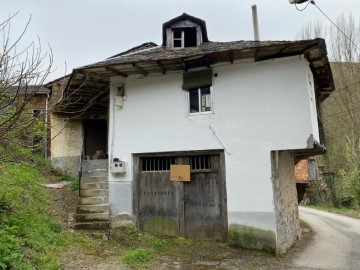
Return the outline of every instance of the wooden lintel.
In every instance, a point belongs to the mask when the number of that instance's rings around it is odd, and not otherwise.
[[[112,67],[105,67],[106,70],[111,72],[115,75],[120,76],[127,78],[128,76],[128,75]]]
[[[235,52],[231,51],[229,53],[229,59],[231,64],[235,63],[234,62],[234,53]]]
[[[162,61],[158,61],[156,62],[159,67],[164,75],[166,72],[166,70],[161,62]]]
[[[138,65],[139,64],[134,63],[133,66],[133,67],[143,75],[146,77],[148,74],[148,72],[143,69],[143,68]]]

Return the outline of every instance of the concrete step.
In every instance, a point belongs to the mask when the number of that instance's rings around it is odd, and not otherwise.
[[[98,204],[96,205],[78,205],[77,208],[77,212],[78,214],[95,213],[108,213],[109,211],[109,204]]]
[[[100,221],[98,222],[86,222],[76,223],[74,224],[74,228],[77,230],[85,230],[89,231],[94,230],[105,230],[109,228],[109,222],[105,221],[100,222]]]
[[[100,177],[102,176],[97,177],[93,177],[89,176],[85,177],[86,176],[82,176],[81,179],[81,183],[85,183],[100,182],[108,182],[108,177],[106,176]]]
[[[75,219],[76,223],[86,222],[90,222],[95,221],[95,222],[104,221],[109,221],[109,212],[105,212],[107,213],[91,213],[75,214]]]
[[[93,170],[99,168],[105,169],[103,168],[108,168],[108,160],[89,160],[87,161],[83,161],[82,164],[82,168],[88,170]]]
[[[82,181],[81,185],[81,189],[85,190],[100,189],[108,189],[109,187],[109,183],[107,182],[103,182],[87,183],[83,183]]]
[[[95,189],[91,190],[80,190],[80,197],[88,197],[105,196],[109,196],[109,190],[103,189]]]
[[[84,165],[91,166],[98,165],[102,165],[106,164],[107,165],[109,161],[107,160],[109,159],[93,159],[89,160],[82,160],[82,164]]]
[[[103,204],[108,204],[109,202],[109,197],[107,196],[99,196],[95,197],[80,197],[78,201],[78,205],[86,205]]]
[[[82,171],[82,176],[87,177],[107,177],[109,173],[107,168],[103,168],[89,169],[83,168]]]

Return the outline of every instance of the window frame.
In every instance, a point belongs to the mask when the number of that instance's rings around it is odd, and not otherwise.
[[[171,32],[172,34],[172,48],[184,48],[185,46],[185,35],[184,30],[180,29],[178,29],[174,28],[174,30],[173,28]],[[181,32],[181,38],[175,38],[174,36],[174,32],[176,31]],[[174,46],[175,42],[176,41],[181,41],[181,45],[180,47],[176,47]]]
[[[200,87],[189,89],[185,92],[187,92],[187,105],[188,115],[192,116],[195,115],[200,115],[213,114],[214,112],[214,108],[213,91],[213,87],[211,86],[202,86],[204,87]],[[206,111],[202,112],[201,109],[201,90],[204,88],[209,88],[210,90],[210,111]],[[194,90],[197,89],[198,93],[198,98],[199,112],[191,112],[190,109],[190,91]]]

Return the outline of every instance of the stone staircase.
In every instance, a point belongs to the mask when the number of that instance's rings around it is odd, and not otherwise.
[[[77,212],[75,216],[75,221],[74,228],[78,230],[104,230],[109,228],[109,194],[108,171],[108,160],[102,159],[104,160],[83,160],[82,169],[82,174],[80,188],[80,195],[77,208]]]

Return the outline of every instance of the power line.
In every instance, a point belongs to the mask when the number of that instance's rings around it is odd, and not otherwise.
[[[354,111],[360,109],[360,106],[359,106],[349,109],[338,112],[328,116],[324,117],[324,121],[326,119],[334,118],[335,116],[335,118],[341,116],[343,114],[351,112],[349,111]],[[353,104],[358,104],[359,102],[355,103]]]
[[[295,2],[295,6],[297,10],[302,12],[303,11],[309,6],[310,2],[311,1],[309,1],[306,6],[302,9],[299,9],[297,5],[297,2]]]
[[[336,90],[331,93],[332,94],[333,94],[340,91],[344,90],[350,87],[360,83],[360,81],[355,81],[357,82],[353,82],[353,83],[342,88]]]
[[[316,1],[312,0],[309,2],[314,5],[330,22],[347,38],[360,52],[360,49],[351,38],[348,37],[345,32],[340,29],[329,17],[325,14],[315,2]]]

